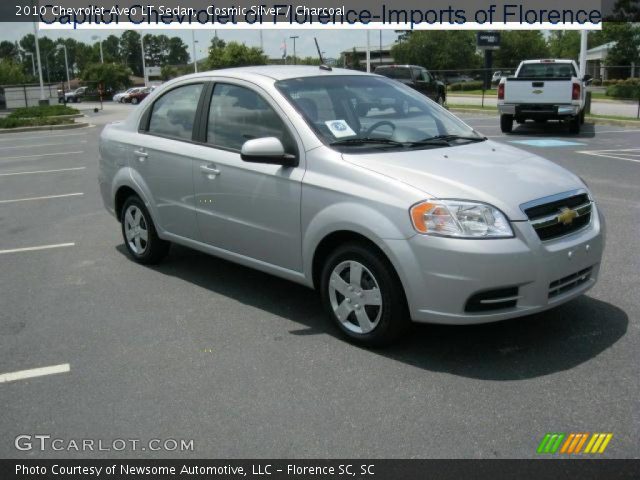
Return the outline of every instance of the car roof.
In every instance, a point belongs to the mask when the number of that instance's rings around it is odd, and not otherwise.
[[[189,75],[190,78],[204,78],[212,76],[223,76],[241,79],[250,76],[259,76],[269,78],[276,81],[295,78],[321,76],[360,75],[367,75],[367,73],[355,70],[343,69],[342,68],[322,69],[318,66],[295,66],[268,65],[264,66],[256,66],[240,67],[216,70],[212,70]]]

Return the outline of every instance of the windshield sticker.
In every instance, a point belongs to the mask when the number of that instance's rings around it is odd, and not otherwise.
[[[355,136],[356,134],[351,128],[346,121],[342,120],[332,120],[324,122],[325,123],[335,138],[340,138],[352,136]]]

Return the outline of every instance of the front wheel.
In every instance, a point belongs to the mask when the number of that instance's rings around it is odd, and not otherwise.
[[[438,95],[436,98],[436,104],[437,102],[440,106],[444,106],[445,102],[444,96],[442,94],[438,94]]]
[[[170,247],[170,243],[159,238],[153,222],[149,213],[141,199],[136,196],[131,196],[126,200],[122,210],[121,218],[123,239],[128,252],[135,261],[139,263],[148,265],[160,262],[167,254]]]
[[[393,268],[382,255],[364,245],[355,243],[341,246],[330,255],[323,268],[320,287],[322,300],[326,310],[343,334],[355,343],[371,347],[380,346],[390,343],[399,337],[409,323],[405,296],[400,282]]]
[[[505,133],[510,133],[512,132],[514,117],[511,115],[509,115],[504,114],[500,116],[500,127],[502,132]]]
[[[138,104],[139,100],[135,97],[131,99],[131,103],[135,105]]]

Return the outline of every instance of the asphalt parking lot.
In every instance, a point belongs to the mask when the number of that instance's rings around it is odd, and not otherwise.
[[[163,264],[152,268],[137,265],[126,256],[118,224],[103,208],[97,186],[97,143],[103,124],[123,117],[132,105],[109,105],[97,115],[87,110],[92,127],[74,130],[0,135],[0,374],[60,365],[60,373],[0,383],[2,458],[179,456],[199,458],[251,457],[456,458],[535,457],[538,444],[546,432],[610,432],[614,435],[603,457],[638,458],[640,439],[640,130],[602,125],[586,125],[581,136],[572,136],[552,126],[519,125],[509,137],[500,134],[497,117],[461,115],[473,126],[491,138],[542,155],[580,175],[591,187],[607,221],[607,245],[599,283],[586,295],[547,313],[495,324],[466,327],[416,326],[407,340],[387,350],[371,351],[347,344],[327,322],[315,293],[303,287],[177,246]],[[18,451],[13,440],[19,434],[46,434],[67,440],[76,439],[194,439],[193,452],[93,451]]]

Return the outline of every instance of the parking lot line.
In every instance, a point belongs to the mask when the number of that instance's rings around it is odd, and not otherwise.
[[[70,155],[85,153],[84,151],[73,151],[71,152],[66,152],[48,153],[33,155],[14,156],[6,157],[0,157],[0,160],[8,160],[28,158],[34,158],[47,156]]]
[[[85,193],[77,192],[79,193],[62,194],[58,195],[54,195],[35,197],[30,197],[17,199],[5,200],[0,200],[0,204],[4,204],[21,202],[26,201],[43,200],[61,198],[76,196],[81,196]]]
[[[66,363],[63,364],[26,370],[19,371],[10,373],[0,374],[0,383],[11,382],[11,381],[22,380],[36,377],[49,375],[70,372],[70,365]]]
[[[35,144],[12,146],[0,146],[0,150],[9,149],[13,149],[32,148],[50,146],[64,146],[67,144],[63,143],[48,143],[44,144]],[[80,141],[76,141],[73,143],[77,144],[82,143],[88,143],[85,139]]]
[[[5,134],[0,137],[0,142],[12,141],[11,142],[23,140],[35,140],[33,139],[41,140],[44,138],[58,138],[76,136],[85,136],[87,133],[77,133],[58,135],[51,135],[31,136],[27,137],[13,136],[16,135],[21,135],[18,133],[13,134]]]
[[[6,254],[27,252],[45,250],[50,249],[63,248],[68,247],[75,246],[75,243],[71,242],[72,243],[66,243],[46,245],[30,247],[0,250],[0,254]]]
[[[636,157],[640,153],[640,149],[636,148],[630,149],[619,149],[605,150],[583,151],[577,151],[577,153],[600,157],[627,161],[636,163],[640,163],[640,159],[636,158],[628,158],[631,157]]]
[[[30,174],[39,174],[52,173],[83,170],[87,167],[73,167],[71,168],[67,168],[50,170],[30,171],[15,172],[7,173],[0,173],[0,177],[7,176],[25,175]]]

